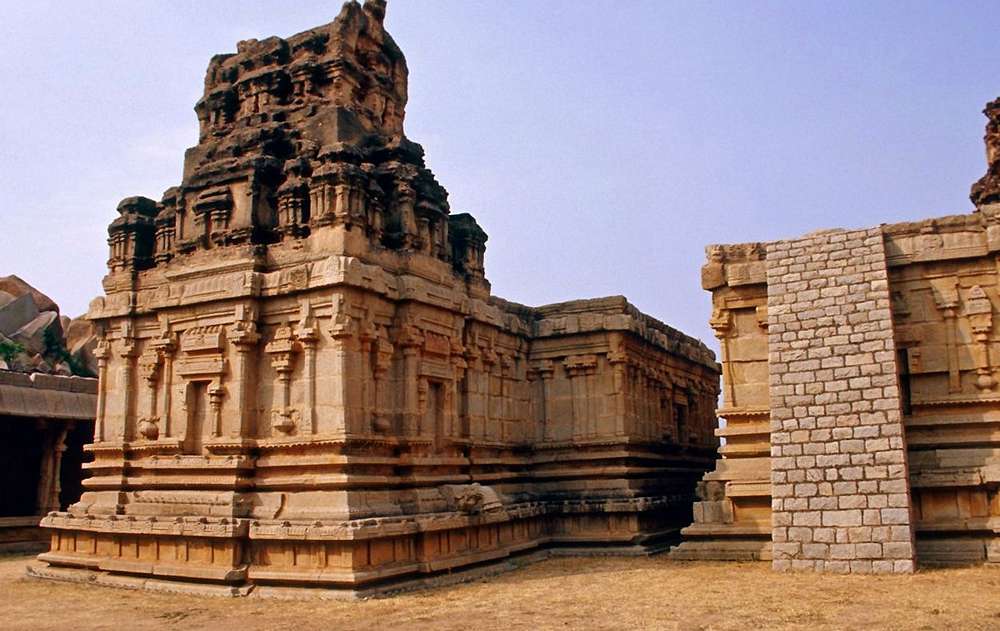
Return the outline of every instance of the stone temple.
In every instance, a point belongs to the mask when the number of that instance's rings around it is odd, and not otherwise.
[[[709,247],[701,283],[713,296],[711,324],[719,338],[723,357],[723,406],[718,412],[728,423],[718,431],[726,440],[715,469],[700,483],[694,523],[684,530],[685,542],[671,553],[677,559],[771,560],[775,568],[847,572],[911,572],[916,561],[923,565],[1000,563],[1000,324],[995,316],[1000,299],[1000,98],[986,105],[988,173],[972,187],[973,213],[857,230],[826,230],[790,240]]]
[[[293,36],[240,42],[236,53],[212,58],[197,111],[201,138],[186,154],[182,183],[157,202],[140,196],[124,199],[109,229],[109,272],[88,314],[96,329],[99,383],[90,475],[79,503],[45,517],[52,547],[32,571],[39,576],[124,585],[188,582],[227,593],[309,586],[355,592],[428,580],[447,572],[534,551],[642,553],[664,548],[690,520],[695,484],[714,462],[719,366],[705,345],[641,313],[620,296],[530,308],[492,297],[483,266],[487,235],[471,215],[450,213],[447,193],[424,164],[422,148],[403,134],[408,71],[403,54],[383,28],[385,1],[347,2],[333,23]]]

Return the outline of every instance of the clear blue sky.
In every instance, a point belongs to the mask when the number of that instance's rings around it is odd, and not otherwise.
[[[698,284],[705,244],[782,238],[825,227],[859,226],[969,211],[968,186],[984,172],[982,105],[1000,94],[998,7],[995,2],[702,2],[562,0],[390,0],[386,24],[408,58],[411,90],[405,130],[426,147],[428,163],[451,194],[452,210],[472,212],[490,235],[486,270],[499,296],[529,304],[622,293],[645,311],[715,345],[708,328],[709,300]],[[140,194],[155,198],[180,180],[183,149],[196,141],[197,123],[193,110],[211,54],[234,51],[238,39],[292,34],[334,19],[339,2],[99,1],[0,1],[0,274],[17,273],[55,299],[69,316],[80,314],[99,289],[106,259],[105,230],[121,197]]]

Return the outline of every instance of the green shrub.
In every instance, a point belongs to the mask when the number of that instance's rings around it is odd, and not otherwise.
[[[17,342],[8,340],[0,341],[0,357],[9,365],[14,359],[14,358],[25,350],[22,344]]]

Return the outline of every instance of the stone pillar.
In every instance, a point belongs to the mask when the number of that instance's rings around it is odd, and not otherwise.
[[[959,351],[957,341],[957,318],[960,300],[958,289],[958,279],[954,277],[945,277],[931,280],[935,306],[939,309],[944,320],[944,324],[946,340],[946,354],[948,363],[949,385],[949,393],[961,393],[960,366]]]
[[[723,372],[722,379],[724,388],[723,403],[724,407],[731,407],[735,405],[735,385],[733,375],[732,359],[730,355],[729,344],[729,339],[732,332],[732,317],[730,311],[726,309],[715,309],[712,314],[709,323],[716,337],[719,341],[720,351],[720,360]]]
[[[72,422],[55,425],[48,421],[44,430],[46,437],[43,443],[43,450],[37,494],[38,513],[43,515],[61,508],[59,498],[61,491],[61,462],[63,454],[67,450],[66,438],[73,424]]]
[[[912,573],[915,561],[910,496],[884,243],[880,228],[866,230],[825,232],[794,241],[769,244],[767,253],[773,506],[772,527],[774,568],[863,573],[881,572]]]
[[[468,432],[466,438],[475,439],[481,438],[483,431],[485,399],[482,388],[482,376],[484,368],[481,352],[474,339],[466,348],[465,358],[468,365],[465,376],[466,380],[466,393]]]
[[[628,357],[624,343],[619,337],[615,346],[616,350],[608,354],[608,361],[612,368],[613,373],[612,382],[612,395],[615,413],[614,418],[614,435],[620,438],[626,436],[625,424],[627,404],[627,369]]]
[[[404,249],[412,249],[415,242],[418,230],[414,207],[416,200],[416,193],[412,185],[407,181],[401,181],[398,186],[397,193],[397,202],[400,214],[401,227],[403,232]]]
[[[450,392],[446,411],[448,422],[448,434],[453,439],[465,438],[463,427],[464,416],[467,415],[467,407],[466,394],[464,390],[466,371],[468,364],[464,357],[465,349],[458,341],[462,333],[457,331],[451,341],[450,359],[453,369],[453,376],[450,386]]]
[[[376,336],[372,342],[376,350],[373,356],[374,365],[371,369],[373,377],[373,403],[371,419],[371,430],[377,432],[384,433],[388,432],[394,427],[387,411],[390,407],[387,401],[387,392],[390,387],[388,375],[392,366],[395,349],[388,339],[388,333],[380,336]]]
[[[538,382],[538,387],[533,398],[538,407],[536,416],[539,420],[540,425],[536,428],[535,439],[550,442],[555,439],[554,424],[552,382],[555,368],[551,360],[537,360],[528,372],[529,378]]]
[[[491,441],[495,439],[495,433],[492,421],[493,417],[493,405],[494,401],[493,390],[493,374],[497,358],[491,346],[482,350],[479,392],[482,402],[482,416],[477,439]]]

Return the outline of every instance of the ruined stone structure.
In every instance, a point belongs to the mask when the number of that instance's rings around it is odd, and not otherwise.
[[[80,498],[83,460],[83,445],[92,437],[96,400],[97,382],[93,379],[42,374],[29,374],[0,370],[0,463],[0,538],[0,550],[37,548],[47,540],[47,535],[38,525],[43,516],[50,512],[65,509]]]
[[[714,461],[718,366],[706,346],[639,312],[620,296],[531,308],[493,298],[483,270],[486,234],[469,214],[450,214],[446,191],[424,165],[422,149],[402,134],[408,72],[402,53],[383,28],[384,2],[346,3],[334,23],[290,37],[240,42],[237,53],[213,57],[197,112],[201,128],[199,144],[187,152],[182,183],[157,202],[139,196],[123,200],[111,227],[106,295],[91,303],[100,383],[90,478],[80,503],[44,519],[53,536],[36,575],[127,582],[127,577],[221,585],[235,593],[288,585],[364,590],[387,581],[408,581],[537,549],[600,550],[637,553],[660,549],[689,521],[695,483]]]
[[[908,572],[920,564],[1000,563],[1000,327],[993,326],[1000,287],[1000,100],[986,105],[988,173],[972,187],[974,213],[852,231],[825,231],[789,241],[710,247],[702,281],[713,297],[712,323],[723,353],[723,427],[717,433],[727,440],[715,469],[701,481],[694,523],[684,530],[685,542],[671,554],[686,559],[771,559],[775,568],[855,572]]]

